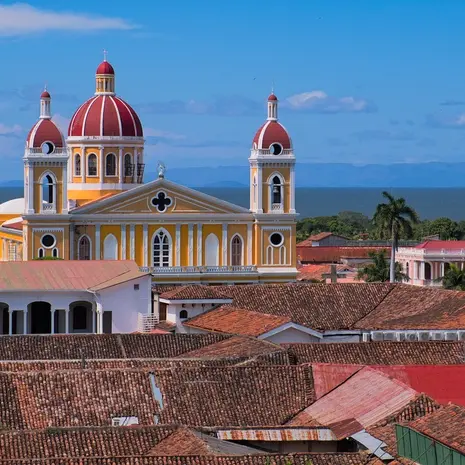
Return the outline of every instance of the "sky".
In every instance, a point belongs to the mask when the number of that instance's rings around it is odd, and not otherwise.
[[[0,1],[0,158],[7,169],[0,170],[0,180],[21,179],[24,144],[27,133],[38,118],[39,96],[45,84],[52,95],[52,111],[55,120],[64,130],[77,107],[94,93],[94,71],[102,60],[104,48],[108,51],[108,60],[116,70],[116,92],[136,109],[142,121],[146,138],[146,162],[152,171],[160,159],[168,168],[214,166],[246,165],[253,136],[266,117],[266,99],[273,85],[280,102],[280,120],[290,132],[298,161],[304,163],[336,163],[367,164],[418,163],[434,161],[465,162],[465,3],[461,0],[237,0],[228,2],[211,0],[129,1],[113,0],[68,2],[49,0],[20,3]]]

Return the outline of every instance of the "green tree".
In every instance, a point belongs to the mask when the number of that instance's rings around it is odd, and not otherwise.
[[[443,277],[438,279],[442,282],[443,288],[453,290],[465,290],[465,270],[460,269],[458,265],[454,264],[450,264],[450,266],[445,273]]]
[[[419,219],[415,210],[407,205],[404,198],[395,198],[385,190],[382,195],[389,202],[378,204],[373,219],[374,223],[382,236],[391,240],[392,244],[390,270],[390,282],[395,282],[396,272],[396,268],[395,255],[398,248],[398,242],[401,235],[407,238],[412,237],[413,233],[412,225],[418,223]]]
[[[381,250],[377,252],[374,251],[369,253],[369,257],[374,261],[358,270],[357,277],[358,280],[363,280],[366,282],[385,282],[390,281],[390,267],[386,250]],[[409,277],[403,273],[400,263],[395,263],[395,282],[409,281]]]
[[[429,227],[429,233],[426,235],[439,235],[441,240],[455,240],[460,238],[461,236],[458,225],[455,221],[445,217],[441,217],[434,220],[430,222]]]

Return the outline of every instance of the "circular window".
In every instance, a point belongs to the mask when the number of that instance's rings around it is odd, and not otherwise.
[[[280,233],[274,232],[276,233],[272,233],[269,238],[271,244],[276,247],[282,245],[284,238],[282,234]]]
[[[56,241],[56,239],[53,235],[49,234],[46,234],[42,236],[41,241],[42,246],[46,248],[51,248],[55,245]]]
[[[44,142],[41,146],[42,153],[46,155],[52,154],[55,148],[54,144],[51,142]]]
[[[283,149],[282,145],[278,143],[274,143],[270,146],[270,150],[271,154],[276,155],[278,155],[282,153]]]

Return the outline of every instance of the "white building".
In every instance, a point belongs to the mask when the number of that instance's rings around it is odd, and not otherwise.
[[[120,333],[134,332],[143,328],[144,323],[152,318],[151,275],[140,271],[135,261],[84,261],[38,260],[34,261],[0,262],[0,334],[8,335],[17,334]]]
[[[396,261],[401,264],[405,274],[409,276],[408,284],[420,286],[433,286],[442,287],[441,279],[451,264],[456,264],[463,269],[465,261],[465,241],[444,241],[434,240],[432,241],[427,241],[414,247],[400,247],[396,255]]]

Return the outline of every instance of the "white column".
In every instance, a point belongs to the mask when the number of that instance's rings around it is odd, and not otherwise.
[[[97,323],[97,332],[98,334],[102,334],[103,332],[103,310],[102,305],[99,298],[98,297],[96,303]]]
[[[422,261],[420,264],[420,279],[424,280],[425,278],[425,262]]]
[[[105,172],[104,170],[105,166],[104,153],[104,148],[103,146],[99,146],[99,158],[100,162],[99,175],[100,182],[103,183],[104,181]]]
[[[130,224],[130,259],[133,260],[135,259],[135,226],[134,224]]]
[[[253,259],[252,253],[253,251],[253,247],[252,249],[253,243],[253,234],[252,224],[248,222],[247,227],[247,265],[252,265]]]
[[[147,266],[148,256],[148,224],[143,224],[143,262],[142,266],[146,267]]]
[[[296,213],[295,206],[295,165],[292,165],[290,169],[290,194],[289,192],[290,198],[290,208],[289,213],[294,214]]]
[[[227,266],[228,264],[228,224],[223,222],[222,227],[222,266]]]
[[[262,169],[262,167],[261,166],[257,166],[257,209],[256,207],[257,213],[263,213],[262,195],[263,191]]]
[[[201,266],[203,265],[202,256],[202,243],[203,239],[202,234],[202,224],[198,222],[197,227],[197,266]]]
[[[86,182],[87,164],[87,160],[85,150],[85,146],[81,146],[81,181],[82,183]],[[73,162],[74,164],[74,159]]]
[[[23,311],[23,332],[24,334],[28,334],[28,311],[27,306]]]
[[[181,224],[176,224],[176,242],[175,247],[176,255],[175,262],[175,266],[181,266]]]
[[[13,312],[15,311],[9,308],[8,310],[9,316],[9,335],[12,335],[13,325]]]
[[[56,310],[55,308],[51,308],[51,334],[55,334],[55,322],[54,315]]]
[[[188,225],[188,266],[193,266],[193,252],[194,248],[193,239],[193,229],[194,225],[190,222]]]
[[[69,334],[69,315],[70,311],[69,306],[65,309],[65,334]]]
[[[32,214],[35,212],[34,207],[34,182],[33,171],[32,167],[29,163],[27,167],[28,175],[28,198],[26,204],[27,212],[28,214]]]
[[[75,236],[74,232],[75,232],[74,224],[70,224],[69,228],[69,258],[70,260],[74,260],[74,246]]]
[[[94,304],[92,307],[92,311],[91,313],[92,317],[91,326],[91,331],[92,333],[96,333],[96,310]]]
[[[96,224],[95,227],[95,260],[100,260],[101,253],[100,248],[100,229],[101,225],[100,224]]]
[[[134,162],[133,181],[134,184],[137,183],[138,159],[138,152],[136,148],[134,151],[134,156],[133,160]]]
[[[118,180],[121,185],[124,181],[124,172],[123,153],[123,147],[119,147],[119,156],[118,160],[119,164],[118,175]]]
[[[63,170],[62,187],[62,213],[65,214],[68,212],[68,203],[67,182],[67,164],[64,164]],[[58,207],[57,210],[58,212]]]
[[[125,224],[121,224],[121,260],[126,260],[126,226]]]

